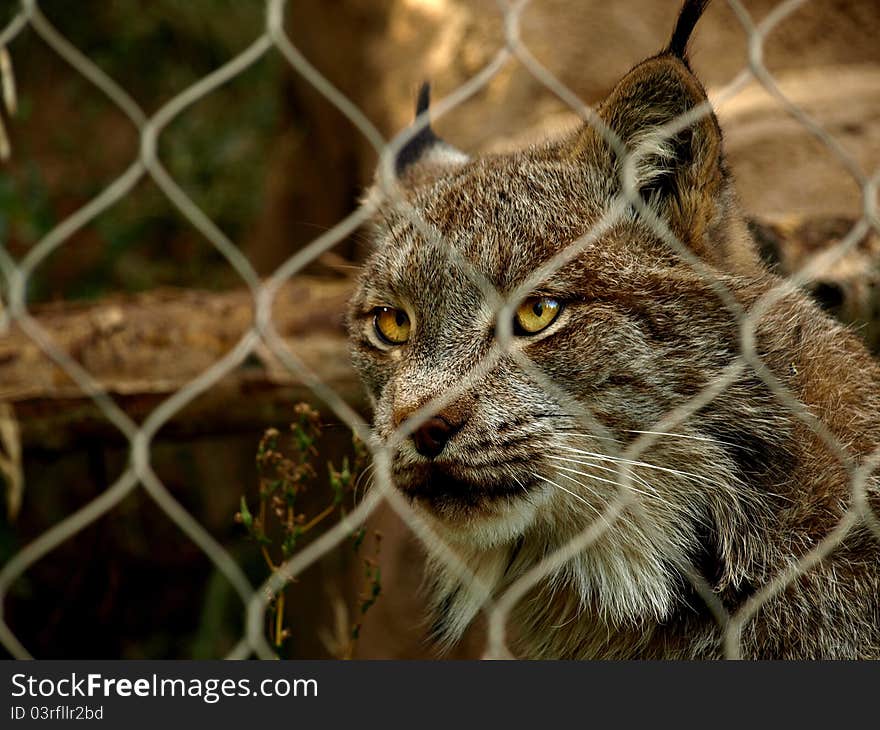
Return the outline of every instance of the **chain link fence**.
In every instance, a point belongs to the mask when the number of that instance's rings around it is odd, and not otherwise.
[[[866,523],[880,540],[880,524],[867,503],[867,489],[880,459],[880,448],[860,461],[765,367],[756,348],[755,328],[763,315],[794,287],[803,286],[840,258],[871,230],[880,231],[877,199],[880,171],[866,173],[832,136],[783,95],[762,59],[768,34],[807,0],[786,0],[756,26],[739,0],[727,0],[748,35],[748,65],[714,98],[717,104],[734,97],[753,79],[832,154],[862,190],[862,216],[839,243],[762,297],[750,310],[745,312],[713,272],[683,245],[639,196],[634,175],[639,161],[649,148],[628,150],[597,115],[532,55],[520,37],[520,21],[528,0],[499,1],[507,40],[482,70],[431,108],[432,118],[442,117],[482,90],[507,65],[519,62],[522,73],[529,73],[602,135],[625,162],[624,190],[595,228],[548,262],[509,297],[504,297],[470,268],[498,316],[501,331],[491,354],[465,374],[455,387],[413,413],[385,444],[371,438],[370,425],[282,340],[272,319],[272,303],[284,282],[370,221],[384,196],[406,211],[413,225],[431,240],[439,234],[404,200],[393,171],[398,152],[429,123],[427,112],[420,115],[412,126],[391,140],[385,139],[357,106],[341,93],[294,47],[284,28],[285,0],[267,0],[264,30],[243,52],[169,101],[153,115],[147,115],[132,97],[53,27],[34,0],[23,0],[20,10],[0,35],[0,48],[6,48],[20,33],[35,32],[50,49],[104,94],[128,118],[139,136],[139,153],[126,170],[93,199],[56,226],[18,262],[0,245],[0,268],[8,292],[2,328],[15,324],[79,386],[128,443],[129,464],[109,488],[19,551],[0,569],[0,611],[12,584],[35,563],[108,512],[136,490],[143,489],[178,528],[201,549],[239,594],[247,628],[228,658],[275,657],[264,635],[266,609],[274,593],[336,547],[385,500],[422,539],[443,544],[394,487],[390,460],[395,448],[436,412],[473,386],[505,354],[515,357],[520,367],[576,411],[591,433],[602,434],[602,426],[527,359],[510,348],[514,308],[534,284],[565,265],[631,207],[712,286],[739,325],[740,353],[711,385],[670,412],[621,451],[615,477],[619,495],[586,531],[531,569],[482,607],[488,621],[487,658],[511,657],[506,641],[508,618],[514,606],[537,584],[603,535],[638,497],[631,466],[665,433],[669,433],[720,394],[750,368],[795,417],[806,423],[837,457],[851,477],[852,504],[835,529],[801,559],[759,589],[731,616],[696,572],[691,579],[723,629],[725,656],[740,657],[740,634],[762,605],[827,556],[858,525]],[[85,368],[57,345],[28,309],[26,291],[34,271],[75,233],[123,198],[144,178],[151,178],[177,210],[225,258],[252,295],[253,324],[225,356],[154,409],[140,425],[134,422]],[[262,343],[370,448],[375,469],[372,487],[350,514],[294,555],[262,585],[253,586],[231,555],[167,490],[151,465],[151,447],[158,431],[191,402],[242,364]],[[262,280],[240,250],[194,202],[167,171],[158,155],[158,140],[170,123],[198,102],[269,54],[280,54],[291,68],[346,116],[380,156],[379,192],[331,229],[321,234]],[[670,138],[712,112],[705,103],[663,127],[662,136]],[[1,620],[0,641],[15,658],[31,656],[11,625]],[[462,578],[476,579],[450,548],[443,557]]]

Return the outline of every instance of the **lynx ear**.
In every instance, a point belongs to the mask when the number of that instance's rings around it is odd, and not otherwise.
[[[723,154],[721,132],[702,85],[690,69],[687,58],[687,44],[692,30],[706,5],[706,0],[688,0],[683,7],[669,45],[664,51],[636,66],[622,79],[598,109],[599,116],[619,137],[629,151],[636,154],[636,177],[641,197],[665,219],[674,233],[691,248],[712,258],[727,258],[731,252],[718,250],[731,235],[730,227],[734,205],[732,188]],[[663,128],[702,104],[697,119],[670,137]],[[604,158],[616,174],[620,174],[620,162],[612,152],[606,151]],[[710,245],[707,239],[713,239],[715,250],[702,251]],[[752,253],[744,252],[750,261]]]
[[[461,165],[469,159],[465,154],[445,142],[437,136],[429,124],[422,128],[401,148],[395,161],[395,170],[398,177],[405,179],[416,179],[433,176],[452,166]],[[416,107],[416,116],[428,111],[430,103],[430,85],[426,82],[420,87]]]
[[[671,136],[664,128],[682,115],[707,102],[705,91],[682,59],[665,52],[636,66],[626,75],[599,108],[599,116],[619,137],[629,152],[637,155],[637,178],[642,198],[667,212],[669,207],[691,207],[690,196],[716,194],[723,178],[722,171],[724,165],[721,133],[714,114],[707,106],[702,116]]]

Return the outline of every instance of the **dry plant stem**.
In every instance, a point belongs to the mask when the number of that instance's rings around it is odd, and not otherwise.
[[[374,530],[374,536],[376,548],[373,557],[365,557],[363,561],[366,575],[366,581],[363,593],[359,597],[359,619],[352,625],[350,637],[343,659],[352,659],[360,636],[364,618],[369,609],[374,605],[381,592],[381,575],[379,567],[379,560],[382,537],[382,533]]]
[[[283,642],[284,636],[283,626],[285,603],[285,593],[281,592],[276,599],[275,614],[275,644],[276,648],[280,648]]]
[[[336,509],[337,505],[335,504],[331,504],[307,523],[300,528],[300,533],[306,533],[317,525],[324,521],[327,517],[331,516]]]
[[[329,504],[312,517],[295,513],[296,498],[312,485],[317,476],[313,463],[318,455],[316,444],[321,432],[319,414],[307,404],[301,403],[294,407],[294,421],[284,439],[278,429],[270,428],[265,431],[257,450],[256,461],[259,477],[259,507],[255,519],[248,510],[246,497],[242,497],[241,510],[236,516],[236,521],[244,525],[252,539],[259,544],[261,554],[271,575],[275,574],[293,553],[300,538],[328,520],[338,511],[343,515],[346,496],[351,496],[365,466],[366,451],[356,443],[353,464],[345,457],[340,470],[328,463],[332,496]],[[270,602],[267,628],[269,641],[279,652],[291,632],[284,624],[287,601],[287,589],[293,581],[287,581]],[[378,596],[378,566],[365,560],[370,581],[367,587],[368,595],[362,596],[361,613],[365,612]],[[273,558],[273,548],[277,548],[279,542],[270,535],[279,533],[281,537],[279,559]],[[339,654],[350,655],[353,650],[353,643],[349,646]],[[352,629],[353,635],[359,631],[358,625]],[[269,524],[275,519],[277,530]]]

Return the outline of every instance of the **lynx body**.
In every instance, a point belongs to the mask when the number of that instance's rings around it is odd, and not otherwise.
[[[620,456],[631,443],[724,376],[741,352],[741,326],[730,302],[745,313],[782,282],[762,267],[746,229],[724,161],[721,131],[710,110],[672,136],[657,135],[662,126],[707,103],[704,90],[687,65],[685,45],[705,3],[688,1],[667,50],[631,69],[596,112],[628,149],[643,153],[632,173],[645,208],[627,203],[609,224],[608,211],[621,200],[625,162],[598,127],[587,123],[562,140],[513,154],[470,159],[424,129],[402,151],[397,165],[402,197],[384,204],[376,232],[376,249],[366,264],[348,314],[353,358],[373,402],[375,436],[386,440],[412,413],[438,395],[456,389],[455,396],[398,447],[391,470],[395,484],[478,579],[467,581],[449,567],[438,545],[429,545],[429,583],[437,633],[448,642],[460,637],[490,594],[497,595],[536,564],[593,525],[620,496]],[[511,647],[521,656],[551,658],[716,658],[724,656],[723,631],[691,581],[696,571],[728,613],[734,614],[759,590],[803,559],[832,532],[853,504],[852,474],[809,422],[821,422],[858,465],[880,448],[880,368],[855,336],[827,316],[804,295],[791,289],[765,310],[753,332],[762,371],[746,363],[727,386],[649,446],[631,466],[630,502],[597,539],[538,584],[516,607],[511,618]],[[877,476],[863,480],[865,509],[836,548],[766,601],[742,629],[741,655],[756,658],[880,658],[880,544],[876,530],[880,501]],[[466,375],[497,350],[497,302],[486,293],[486,283],[506,299],[551,258],[574,245],[571,259],[532,288],[515,312],[509,348],[472,382]],[[802,419],[767,384],[779,383],[806,408]],[[672,247],[649,217],[656,216],[686,251]]]

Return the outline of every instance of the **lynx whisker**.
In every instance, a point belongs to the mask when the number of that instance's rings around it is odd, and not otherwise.
[[[650,498],[654,501],[665,506],[672,512],[676,511],[673,504],[659,496],[655,489],[648,492],[639,489],[631,485],[627,485],[627,489],[633,492]],[[618,481],[606,479],[595,475],[564,467],[556,467],[560,472],[568,472],[613,485],[619,488],[622,486]],[[702,518],[697,517],[695,520],[710,528],[710,524]],[[640,480],[639,481],[650,489],[652,489],[649,485]],[[560,473],[559,475],[571,479],[563,473]],[[633,477],[639,479],[634,473]],[[589,466],[596,466],[591,464]]]
[[[720,439],[714,437],[683,434],[671,432],[664,432],[633,429],[623,429],[627,433],[654,435],[661,436],[665,436],[687,440],[715,444],[753,453],[754,451],[743,445]],[[610,441],[622,445],[620,439],[596,434],[589,431],[576,431],[580,434],[596,440]],[[557,414],[561,418],[578,418],[565,414]],[[563,428],[557,430],[564,430],[568,432],[575,432],[574,428]]]
[[[634,466],[640,466],[680,476],[714,486],[716,484],[711,480],[697,474],[667,467],[663,467],[646,462],[616,457],[566,446],[560,446],[565,450],[585,456],[592,457],[601,460],[617,463],[625,463]],[[552,456],[549,458],[561,458]]]
[[[582,456],[579,458],[574,458],[551,455],[547,455],[547,457],[556,461],[560,461],[582,465],[584,466],[589,465],[595,468],[610,472],[618,475],[620,470],[599,466],[600,462],[611,461],[614,463],[628,463],[627,461],[615,459],[601,459],[594,457]],[[682,472],[676,476],[682,476],[689,481],[695,483],[706,483],[705,481],[693,478],[688,472]],[[645,462],[635,462],[630,465],[637,467],[661,469]],[[640,482],[651,490],[652,486],[648,483],[639,475],[632,471],[633,478]]]
[[[748,448],[743,445],[719,439],[713,437],[692,435],[668,432],[662,432],[645,430],[627,429],[627,432],[631,433],[662,436],[667,436],[690,440],[716,444],[736,448],[741,450],[753,452],[753,450]]]
[[[353,497],[355,502],[357,502],[358,496],[358,491],[361,486],[365,487],[363,490],[364,494],[372,485],[373,481],[373,473],[375,466],[371,461],[358,476],[355,482],[353,490]]]
[[[546,482],[551,485],[568,494],[584,504],[596,514],[600,518],[605,519],[603,513],[583,497],[563,487],[556,482],[542,475],[532,471],[532,476]],[[588,489],[591,493],[596,494],[585,485],[579,485]]]
[[[596,469],[614,474],[619,474],[618,470],[602,466],[592,461],[580,461],[572,459],[561,459],[567,462]],[[632,471],[631,472],[632,477],[650,491],[647,495],[656,496],[656,491],[654,487],[639,475]],[[574,473],[581,473],[566,467],[558,466],[556,468],[562,470],[571,471]],[[610,483],[617,485],[619,487],[624,485],[618,480],[610,480]],[[638,491],[630,484],[628,488]]]

